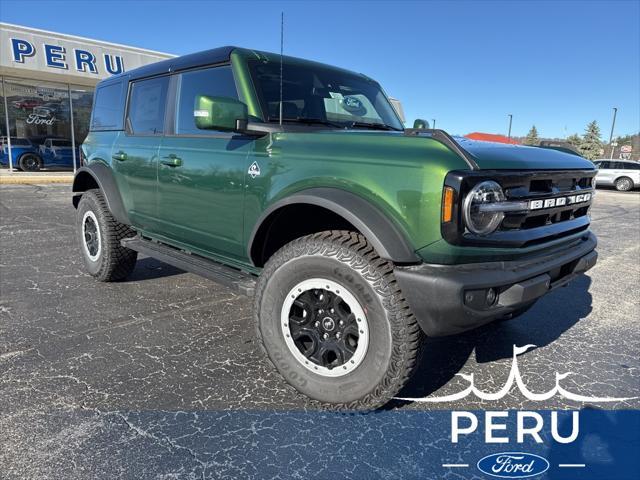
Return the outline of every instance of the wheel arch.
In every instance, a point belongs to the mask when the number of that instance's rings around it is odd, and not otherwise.
[[[129,218],[125,208],[113,174],[110,168],[101,162],[95,162],[78,169],[75,175],[72,187],[73,197],[73,204],[76,209],[83,192],[93,188],[97,188],[101,190],[105,198],[109,210],[115,219],[120,223],[130,225]]]
[[[271,254],[282,246],[295,238],[325,230],[340,230],[349,229],[361,233],[371,244],[382,258],[401,264],[418,263],[420,260],[405,235],[392,219],[366,199],[355,194],[336,188],[311,188],[297,193],[275,202],[264,211],[256,223],[248,241],[248,255],[255,266],[262,267]],[[302,224],[296,221],[295,228],[290,229],[291,222],[287,223],[287,232],[277,237],[278,241],[270,243],[270,233],[283,225],[286,213],[304,212]]]

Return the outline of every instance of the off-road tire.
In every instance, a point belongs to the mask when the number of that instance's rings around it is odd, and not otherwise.
[[[21,170],[25,172],[32,172],[39,171],[42,167],[42,160],[35,154],[28,153],[22,155],[19,160],[18,164]]]
[[[129,276],[135,267],[137,256],[137,252],[122,246],[120,241],[125,238],[135,236],[135,232],[126,225],[117,222],[111,214],[107,206],[106,201],[101,191],[96,188],[83,193],[76,212],[76,233],[85,265],[89,273],[99,281],[108,282],[122,280]],[[83,227],[86,212],[92,212],[98,223],[98,233],[100,237],[100,251],[95,260],[91,259],[87,250],[84,245],[85,239]]]
[[[617,179],[616,179],[615,183],[615,187],[617,191],[629,191],[633,189],[634,185],[634,183],[632,179],[624,176]]]
[[[361,234],[347,231],[325,231],[294,240],[277,251],[268,261],[257,283],[254,304],[254,315],[257,333],[267,357],[287,382],[321,408],[344,411],[358,411],[375,409],[389,402],[406,383],[416,366],[424,336],[402,294],[394,276],[392,263],[381,258]],[[281,313],[286,295],[300,282],[317,276],[338,283],[352,294],[364,309],[370,332],[367,352],[356,369],[343,376],[329,378],[317,374],[302,365],[293,355],[286,343],[281,325]]]

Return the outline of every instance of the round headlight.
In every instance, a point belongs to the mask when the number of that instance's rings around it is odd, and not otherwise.
[[[466,227],[473,233],[480,235],[488,235],[497,229],[504,217],[503,211],[493,211],[491,205],[505,200],[504,194],[499,184],[493,181],[483,181],[473,187],[466,197],[464,203],[464,216]]]

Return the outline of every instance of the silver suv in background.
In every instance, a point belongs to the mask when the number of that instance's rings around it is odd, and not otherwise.
[[[621,191],[628,191],[634,188],[640,187],[640,162],[619,160],[595,160],[594,163],[598,169],[597,174],[595,178],[597,186],[615,186],[616,190]]]

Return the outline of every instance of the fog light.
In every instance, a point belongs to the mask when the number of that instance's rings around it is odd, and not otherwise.
[[[488,306],[492,306],[496,303],[498,296],[496,291],[494,288],[490,288],[487,292],[486,297],[486,302]]]

